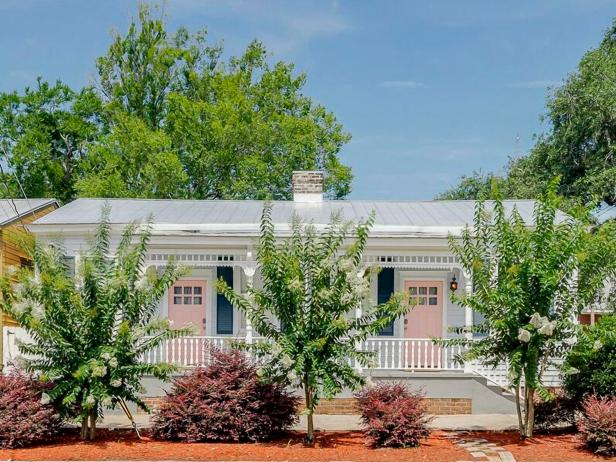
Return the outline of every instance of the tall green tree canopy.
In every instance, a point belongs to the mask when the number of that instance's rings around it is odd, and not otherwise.
[[[0,140],[4,162],[16,173],[28,196],[54,196],[66,201],[81,196],[178,198],[279,199],[291,198],[291,172],[295,170],[323,169],[327,174],[325,189],[330,197],[341,198],[350,192],[351,169],[341,163],[338,154],[350,137],[332,114],[303,93],[307,75],[296,72],[292,64],[283,62],[271,63],[264,45],[256,41],[251,42],[240,56],[224,59],[222,46],[208,44],[204,30],[191,35],[184,27],[170,34],[162,17],[144,4],[124,35],[116,33],[106,54],[96,60],[97,79],[93,86],[76,92],[60,82],[53,86],[40,79],[37,88],[27,89],[23,95],[16,93],[0,95]]]
[[[0,190],[2,196],[21,197],[18,179],[29,197],[46,197],[53,196],[64,201],[72,199],[75,194],[75,181],[82,173],[82,161],[88,154],[90,143],[98,137],[103,124],[99,117],[101,108],[100,101],[90,87],[76,92],[60,82],[51,84],[39,78],[35,87],[26,89],[22,95],[16,92],[0,94],[0,157],[13,172],[5,171],[1,180],[6,187]]]
[[[594,203],[604,201],[609,204],[616,204],[616,20],[597,48],[589,51],[582,58],[577,69],[566,78],[561,86],[552,89],[548,97],[545,119],[549,124],[549,130],[537,139],[535,146],[527,156],[510,161],[506,169],[501,189],[507,198],[537,198],[550,180],[558,175],[561,179],[559,193],[566,197]],[[444,197],[478,198],[480,188],[469,191],[469,177],[463,177],[459,185],[444,193]],[[470,178],[472,184],[480,183],[484,176],[475,174]]]

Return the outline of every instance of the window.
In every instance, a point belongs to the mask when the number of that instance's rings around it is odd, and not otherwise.
[[[20,266],[23,268],[34,269],[34,265],[32,260],[28,258],[20,257]]]
[[[227,300],[225,296],[219,293],[217,296],[217,317],[216,321],[217,325],[217,334],[233,334],[233,308],[230,302]],[[217,267],[217,278],[223,280],[228,286],[233,287],[233,267]]]
[[[197,287],[185,285],[186,286],[175,285],[173,289],[173,303],[177,305],[203,305],[203,300],[202,287]]]
[[[386,303],[391,297],[394,291],[394,268],[384,268],[379,272],[377,282],[377,303],[379,304]],[[379,334],[381,336],[394,336],[394,320],[390,324],[383,328]]]
[[[410,299],[415,301],[416,306],[437,306],[439,303],[438,295],[439,297],[439,288],[435,286],[422,287],[410,286],[409,291]]]
[[[65,256],[63,257],[62,258],[63,262],[66,268],[67,275],[71,278],[75,278],[75,257],[71,256]]]

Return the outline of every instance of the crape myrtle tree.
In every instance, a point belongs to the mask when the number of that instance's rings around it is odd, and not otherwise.
[[[218,284],[218,290],[247,315],[258,333],[269,340],[256,346],[256,350],[268,358],[261,370],[263,378],[286,381],[303,389],[308,420],[306,442],[314,442],[313,413],[321,397],[332,398],[346,386],[357,391],[366,381],[352,365],[353,361],[367,367],[372,358],[371,354],[357,349],[357,343],[378,332],[408,309],[400,294],[394,294],[388,303],[366,307],[360,317],[351,315],[358,306],[367,304],[373,271],[362,266],[362,256],[374,216],[356,225],[344,223],[336,215],[323,231],[294,219],[289,238],[277,242],[271,216],[271,205],[265,205],[261,221],[261,234],[257,249],[257,259],[262,281],[262,288],[249,287],[246,294],[236,293],[221,280]]]
[[[591,262],[601,262],[602,258],[590,258],[589,235],[583,220],[558,214],[557,181],[552,181],[542,198],[535,204],[533,223],[525,223],[520,214],[515,208],[508,214],[500,198],[490,203],[479,201],[476,208],[473,226],[465,228],[460,238],[449,236],[450,247],[468,273],[472,275],[473,290],[471,294],[451,295],[454,301],[463,306],[468,306],[486,319],[475,330],[489,334],[477,340],[461,339],[442,341],[443,344],[462,344],[469,347],[459,360],[478,361],[486,365],[507,364],[509,379],[514,390],[521,438],[532,437],[534,418],[533,398],[536,394],[549,399],[549,394],[542,384],[542,374],[552,358],[563,356],[565,350],[575,337],[577,313],[600,284],[605,267]]]
[[[81,423],[81,436],[85,439],[95,439],[96,419],[102,416],[104,408],[112,409],[122,401],[130,401],[147,411],[147,405],[138,395],[142,391],[141,378],[146,374],[165,380],[176,368],[166,363],[145,364],[140,360],[144,353],[168,340],[189,333],[183,329],[172,329],[168,321],[156,318],[158,301],[179,276],[181,270],[170,264],[160,273],[143,269],[150,233],[149,225],[139,229],[136,224],[126,227],[114,256],[112,252],[111,228],[108,219],[109,211],[105,210],[92,247],[76,265],[74,278],[70,274],[60,247],[34,244],[29,252],[37,270],[22,269],[13,275],[13,283],[8,278],[2,281],[2,310],[13,316],[26,331],[32,340],[19,344],[24,369],[52,385],[43,396],[43,401],[54,403],[66,418],[73,418]]]

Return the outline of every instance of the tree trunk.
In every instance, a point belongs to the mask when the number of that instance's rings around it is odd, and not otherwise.
[[[515,401],[516,409],[518,420],[519,431],[521,438],[524,433],[524,425],[521,406],[522,406],[520,391],[520,384],[518,383],[515,387]]]
[[[97,411],[97,407],[94,408],[94,409],[90,411],[90,423],[89,436],[89,440],[94,440],[96,435],[96,429]]]
[[[534,393],[536,391],[532,388],[528,388],[527,416],[526,417],[527,422],[526,425],[526,437],[531,439],[533,435],[534,425]]]
[[[307,412],[307,434],[305,438],[305,443],[311,446],[314,442],[314,434],[313,411],[313,407],[312,394],[309,385],[309,381],[307,376],[305,376],[304,381],[305,400],[305,404]]]
[[[80,436],[82,440],[86,439],[88,435],[88,421],[89,417],[90,416],[86,415],[82,417],[81,426],[81,431]]]

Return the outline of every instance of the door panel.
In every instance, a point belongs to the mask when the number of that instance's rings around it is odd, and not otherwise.
[[[424,281],[406,280],[404,286],[411,299],[417,303],[409,310],[405,318],[404,325],[405,338],[430,338],[435,337],[440,338],[443,334],[443,281]]]
[[[196,329],[197,335],[205,336],[206,316],[206,281],[202,280],[179,280],[169,289],[169,301],[168,318],[174,322],[174,326],[178,328],[184,327],[191,325]]]

